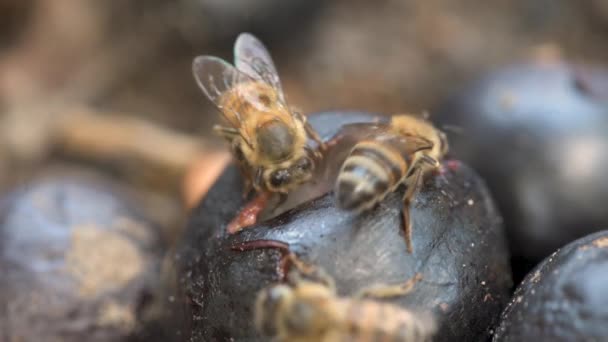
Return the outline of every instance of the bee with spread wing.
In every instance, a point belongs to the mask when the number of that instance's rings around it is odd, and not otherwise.
[[[215,126],[214,131],[227,140],[238,163],[245,182],[245,195],[253,189],[261,195],[245,211],[247,215],[240,215],[228,227],[229,233],[235,233],[247,225],[254,223],[259,213],[265,205],[270,194],[278,193],[283,200],[289,191],[311,179],[319,152],[308,145],[309,139],[315,140],[320,150],[325,146],[317,134],[307,122],[305,116],[291,109],[287,104],[276,69],[270,55],[264,45],[251,34],[243,33],[238,38],[234,46],[235,66],[219,58],[211,56],[199,56],[193,60],[193,74],[199,86],[220,111],[229,126]]]

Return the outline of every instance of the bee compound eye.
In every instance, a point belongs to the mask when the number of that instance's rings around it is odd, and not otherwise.
[[[291,289],[284,285],[275,285],[261,291],[257,301],[256,314],[256,324],[259,330],[266,335],[273,336],[277,333],[277,325],[281,325],[277,320],[280,315],[280,309],[284,302],[289,299],[292,293]]]
[[[302,157],[304,158],[299,159],[297,163],[294,165],[299,169],[305,171],[312,169],[313,163],[312,165],[312,161],[308,158],[306,157]]]
[[[286,184],[290,182],[291,178],[291,176],[290,172],[286,169],[280,169],[271,173],[270,178],[270,183],[274,188],[279,187]]]
[[[272,287],[268,289],[267,294],[267,298],[268,302],[270,302],[275,303],[280,301],[290,293],[290,289],[287,287],[283,285],[278,285]]]

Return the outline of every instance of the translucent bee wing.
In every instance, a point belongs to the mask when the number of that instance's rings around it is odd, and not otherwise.
[[[269,85],[275,90],[278,95],[279,100],[285,103],[285,100],[280,81],[276,68],[268,51],[261,41],[251,34],[247,33],[241,33],[237,39],[234,47],[235,65],[238,70],[246,74],[252,78],[263,82]]]
[[[323,172],[319,175],[319,179],[335,180],[340,170],[341,166],[350,153],[355,144],[370,137],[379,136],[386,133],[390,130],[390,126],[385,122],[381,123],[371,122],[361,122],[343,125],[340,129],[326,144],[328,149],[325,153],[320,164],[317,168],[318,172]]]
[[[243,82],[252,81],[251,77],[239,71],[233,66],[227,62],[219,58],[211,56],[199,56],[194,59],[192,67],[194,78],[199,86],[205,94],[220,110],[225,117],[236,127],[239,124],[229,117],[223,110],[222,99],[222,95],[231,90],[238,84]],[[238,113],[234,113],[237,117],[238,119]]]
[[[374,138],[387,144],[395,146],[399,150],[403,156],[410,156],[415,153],[424,150],[428,150],[433,148],[434,144],[429,140],[425,138],[419,136],[413,135],[381,135],[379,136],[375,136]]]
[[[350,124],[343,126],[339,133],[327,144],[339,153],[345,149],[350,150],[357,143],[364,140],[375,140],[393,146],[400,151],[403,156],[407,157],[419,151],[433,148],[433,143],[427,139],[416,135],[405,135],[394,132],[388,120],[383,122],[357,123]]]
[[[390,126],[388,122],[369,122],[353,123],[344,125],[332,139],[327,144],[330,146],[340,145],[341,147],[350,149],[355,143],[371,136],[378,136],[384,134],[390,130]]]
[[[194,59],[192,67],[193,74],[196,81],[199,86],[208,98],[217,106],[221,109],[221,98],[224,93],[234,88],[238,83],[248,80],[247,75],[242,74],[233,66],[227,62],[217,57],[211,56],[199,56]]]

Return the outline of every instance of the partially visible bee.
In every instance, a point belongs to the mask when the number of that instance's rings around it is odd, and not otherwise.
[[[417,275],[402,285],[375,288],[369,291],[364,291],[352,298],[337,296],[332,280],[323,277],[317,281],[310,280],[300,276],[291,278],[290,284],[275,284],[263,289],[259,292],[255,303],[254,320],[257,329],[264,335],[274,337],[276,341],[289,342],[340,342],[344,341],[359,342],[384,341],[397,342],[407,342],[430,341],[436,329],[434,319],[428,314],[416,314],[399,306],[363,298],[376,295],[383,297],[404,295],[411,291],[421,276]],[[325,274],[317,271],[316,275]]]
[[[291,109],[286,102],[275,66],[265,46],[251,34],[243,33],[237,39],[234,46],[235,66],[219,58],[211,56],[199,56],[193,60],[193,74],[198,84],[205,94],[217,107],[223,115],[229,126],[215,126],[214,131],[227,140],[238,163],[245,182],[245,194],[249,193],[252,187],[256,192],[279,193],[283,200],[288,192],[311,178],[318,152],[307,146],[308,138],[315,140],[321,149],[323,144],[317,134],[307,122],[305,116]],[[232,233],[241,229],[238,221],[228,229]]]
[[[411,234],[411,226],[409,214],[409,205],[424,175],[429,172],[440,168],[440,161],[446,154],[448,150],[448,144],[445,134],[436,128],[429,122],[423,119],[408,115],[394,115],[388,123],[364,123],[347,125],[343,130],[343,135],[365,132],[362,139],[356,143],[343,163],[337,179],[335,191],[338,206],[343,209],[359,212],[363,212],[373,207],[401,185],[405,185],[406,189],[403,199],[404,204],[402,212],[405,236],[408,252],[412,253]]]

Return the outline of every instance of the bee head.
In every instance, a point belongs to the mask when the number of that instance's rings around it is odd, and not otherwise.
[[[288,125],[279,120],[273,120],[265,123],[257,129],[257,144],[260,154],[270,161],[274,162],[278,162],[286,160],[292,156],[295,139],[294,134]]]
[[[292,287],[282,284],[271,286],[261,291],[258,296],[255,308],[255,323],[258,330],[268,336],[275,336],[279,334],[286,334],[293,337],[305,337],[309,340],[316,340],[333,324],[329,312],[331,305],[331,292],[325,285],[305,282]]]
[[[259,332],[267,336],[273,336],[277,335],[281,327],[281,322],[283,313],[290,305],[293,300],[293,291],[289,286],[280,284],[267,287],[260,291],[255,302],[255,310],[254,323]]]
[[[312,171],[314,170],[314,164],[311,158],[307,156],[305,156],[298,159],[287,167],[273,170],[269,174],[268,180],[269,184],[268,188],[273,189],[286,189],[293,185],[300,184],[310,179],[312,175]]]

